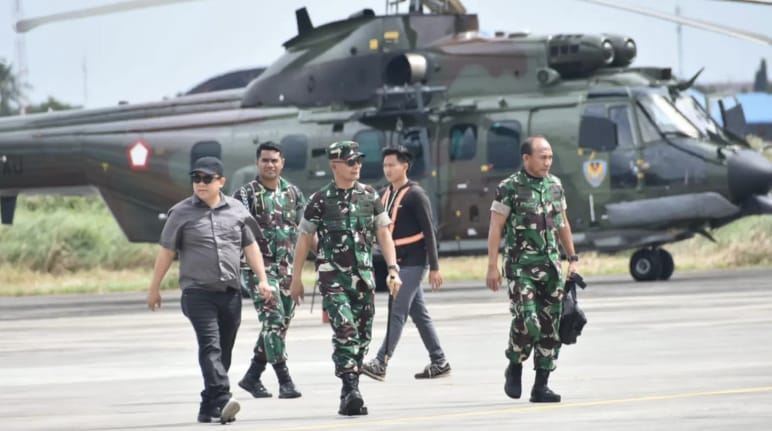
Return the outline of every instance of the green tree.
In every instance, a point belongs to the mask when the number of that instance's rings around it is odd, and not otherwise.
[[[18,113],[18,108],[21,104],[23,96],[22,86],[14,72],[11,65],[3,59],[0,59],[0,116],[14,115]]]
[[[58,111],[74,109],[79,109],[81,106],[71,105],[61,101],[51,96],[48,96],[47,100],[39,104],[34,104],[27,107],[27,113],[43,113],[51,111]]]

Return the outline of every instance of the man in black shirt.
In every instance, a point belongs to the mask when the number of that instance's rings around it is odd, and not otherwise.
[[[416,379],[423,379],[447,376],[450,372],[450,366],[441,347],[432,321],[425,304],[420,282],[424,275],[428,256],[429,274],[429,283],[433,291],[438,290],[443,282],[439,269],[436,234],[433,226],[430,202],[426,193],[420,186],[406,177],[412,155],[402,146],[394,148],[386,148],[383,153],[383,163],[384,173],[390,185],[383,190],[381,199],[392,221],[390,228],[395,243],[400,275],[403,285],[393,303],[386,336],[375,358],[363,365],[362,372],[372,378],[381,381],[385,379],[388,360],[392,355],[400,338],[408,314],[414,322],[430,357],[430,363],[420,372],[414,375]]]

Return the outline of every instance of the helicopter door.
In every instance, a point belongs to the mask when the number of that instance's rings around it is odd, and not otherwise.
[[[490,202],[484,203],[485,195],[480,174],[481,165],[478,149],[478,125],[470,118],[457,118],[442,125],[440,136],[440,146],[438,150],[440,195],[442,216],[443,223],[440,227],[440,235],[447,239],[484,239],[487,235],[488,216],[487,211]]]
[[[609,169],[611,186],[612,189],[631,189],[637,187],[637,161],[639,157],[639,149],[633,133],[630,105],[624,105],[613,105],[608,107],[608,118],[616,124],[617,128],[617,138],[618,146],[610,153],[610,165]]]
[[[431,202],[433,215],[435,223],[438,221],[439,209],[439,193],[437,185],[437,179],[433,162],[431,148],[432,133],[427,127],[412,127],[402,130],[401,132],[391,134],[391,140],[392,144],[397,143],[404,146],[412,156],[412,160],[408,174],[409,178],[417,182],[424,188]]]
[[[582,157],[582,172],[585,184],[589,186],[587,193],[587,207],[590,211],[576,221],[578,227],[598,225],[601,221],[603,205],[613,199],[634,199],[638,182],[637,175],[637,161],[639,157],[639,148],[632,129],[633,120],[630,105],[619,103],[598,103],[585,105],[583,116],[592,116],[606,118],[614,122],[616,126],[617,148],[606,154],[584,153]]]

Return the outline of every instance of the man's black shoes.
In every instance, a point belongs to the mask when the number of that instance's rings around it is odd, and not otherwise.
[[[561,396],[558,394],[553,392],[547,385],[549,375],[550,371],[539,369],[536,370],[535,382],[531,393],[530,402],[539,403],[556,403],[561,401]]]
[[[517,399],[521,398],[522,388],[522,364],[516,364],[510,363],[505,372],[505,384],[504,388],[505,392],[510,398]]]

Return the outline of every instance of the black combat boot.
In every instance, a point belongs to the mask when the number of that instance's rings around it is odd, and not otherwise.
[[[358,373],[350,372],[351,373],[346,373],[341,376],[342,382],[341,401],[338,414],[349,416],[362,415],[368,415],[367,408],[366,406],[365,408],[363,399],[358,389],[359,377]]]
[[[510,363],[505,372],[505,384],[504,389],[506,394],[511,398],[518,399],[521,397],[522,387],[522,363],[515,364],[510,362]]]
[[[267,366],[265,362],[258,361],[253,358],[250,366],[243,378],[238,384],[240,387],[250,393],[254,398],[268,398],[273,396],[265,387],[260,380],[261,375]]]
[[[272,364],[280,385],[278,398],[282,399],[297,398],[303,396],[296,388],[290,376],[286,362]]]
[[[539,403],[546,403],[561,402],[561,396],[548,388],[547,384],[550,371],[539,369],[536,370],[535,382],[531,394],[530,402]]]

